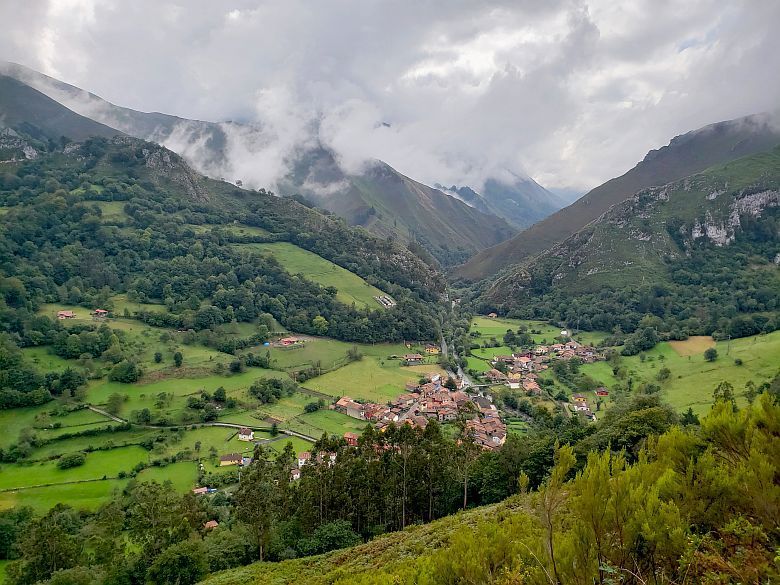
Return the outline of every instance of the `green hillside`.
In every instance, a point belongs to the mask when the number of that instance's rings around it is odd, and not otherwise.
[[[496,279],[482,294],[486,312],[495,308],[530,316],[542,315],[584,329],[635,331],[644,315],[659,331],[739,337],[778,328],[776,298],[780,289],[780,271],[776,262],[780,249],[780,147],[721,165],[678,182],[640,191],[565,241]]]
[[[377,288],[370,285],[360,277],[349,271],[313,253],[286,242],[276,242],[263,244],[245,244],[247,246],[269,254],[275,258],[292,274],[303,274],[308,279],[318,283],[324,287],[333,287],[337,289],[336,299],[345,304],[349,305],[354,304],[359,308],[367,307],[374,308],[380,305],[374,297],[382,296],[386,294]]]
[[[595,188],[571,205],[555,213],[509,240],[479,253],[453,272],[456,277],[473,281],[494,275],[506,268],[523,262],[565,240],[605,213],[609,208],[626,200],[642,189],[666,184],[700,172],[714,165],[770,149],[780,143],[780,134],[770,115],[756,115],[711,125],[674,138],[668,145],[648,153],[643,161],[626,173]]]
[[[344,218],[352,225],[358,225],[381,237],[396,238],[406,242],[414,242],[421,254],[432,256],[446,266],[461,262],[476,251],[503,241],[516,231],[503,219],[480,211],[455,198],[403,175],[382,161],[372,161],[361,174],[347,175],[339,167],[332,153],[324,149],[316,149],[301,155],[288,179],[280,187],[281,194],[291,195],[300,193],[318,205]]]
[[[391,237],[405,243],[413,242],[422,255],[432,255],[445,266],[460,263],[477,251],[507,240],[516,230],[499,216],[484,213],[456,199],[401,174],[382,161],[376,161],[363,172],[352,176],[344,172],[330,151],[319,145],[301,153],[288,176],[275,185],[262,186],[275,188],[283,195],[302,195],[319,206],[345,218],[350,225],[361,226],[383,239]],[[96,120],[112,126],[131,136],[164,144],[177,144],[185,155],[196,142],[198,155],[191,163],[201,172],[212,177],[228,176],[231,181],[247,181],[247,177],[233,176],[227,150],[228,138],[223,125],[205,121],[183,119],[165,114],[140,112],[112,104],[93,94],[13,63],[0,63],[0,72],[9,75],[8,79],[54,104],[60,103]],[[525,202],[522,196],[496,183],[488,187],[502,200],[519,201],[529,219],[535,219],[558,208],[547,204],[544,190],[535,184],[517,193],[531,193],[531,201]],[[80,141],[91,134],[105,136],[104,132],[95,131],[73,135],[63,130],[55,132],[57,140],[61,134]],[[27,114],[28,118],[51,118],[51,112],[39,113],[34,106]],[[255,129],[232,122],[243,133],[251,136]],[[181,143],[181,128],[193,143]],[[4,107],[0,100],[0,113]]]

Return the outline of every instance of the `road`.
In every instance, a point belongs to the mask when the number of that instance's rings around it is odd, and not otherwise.
[[[459,377],[463,379],[464,383],[464,388],[471,387],[473,384],[471,380],[459,365],[458,366],[457,373],[454,373],[448,370],[447,373],[449,376],[454,378]],[[448,358],[449,354],[449,350],[448,345],[444,337],[442,335],[441,342],[441,352],[444,358]],[[453,359],[457,362],[458,358],[457,354],[453,350]]]

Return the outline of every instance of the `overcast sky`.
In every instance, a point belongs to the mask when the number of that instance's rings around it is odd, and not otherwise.
[[[457,0],[281,0],[277,2],[193,0],[170,1],[154,0],[1,0],[0,58],[18,62],[93,92],[117,104],[147,111],[161,111],[195,119],[258,121],[294,143],[317,127],[318,137],[337,152],[347,168],[373,156],[424,182],[473,184],[508,171],[528,174],[547,187],[586,190],[629,169],[650,149],[666,144],[673,136],[709,123],[776,108],[780,105],[780,2],[773,0],[590,0],[523,0],[484,2]]]

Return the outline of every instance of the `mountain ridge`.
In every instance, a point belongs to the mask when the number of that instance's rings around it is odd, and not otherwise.
[[[473,208],[439,191],[402,174],[382,161],[368,165],[364,174],[352,175],[342,170],[333,154],[321,145],[315,145],[288,161],[290,172],[272,187],[283,195],[303,195],[317,205],[345,218],[350,225],[363,227],[382,237],[393,237],[412,244],[424,254],[428,253],[445,265],[453,265],[463,261],[477,251],[503,241],[516,232],[503,218]],[[115,105],[94,94],[13,63],[4,63],[0,70],[50,95],[65,106],[81,109],[84,113],[111,124],[126,134],[159,143],[179,153],[199,171],[213,178],[223,178],[227,173],[225,164],[229,157],[231,128],[253,131],[250,126],[189,120],[165,114],[141,112]],[[231,177],[232,182],[238,183],[241,177]],[[377,167],[384,169],[378,174]]]
[[[467,262],[453,270],[454,277],[469,281],[476,281],[496,274],[507,267],[520,263],[562,241],[608,210],[611,206],[626,200],[639,190],[668,183],[702,171],[712,166],[769,149],[780,143],[780,126],[776,125],[775,114],[763,113],[711,124],[673,138],[668,145],[649,152],[636,166],[625,173],[593,189],[572,204],[562,209],[508,240],[478,253]]]

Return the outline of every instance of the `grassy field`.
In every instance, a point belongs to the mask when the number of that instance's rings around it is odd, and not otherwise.
[[[711,336],[692,336],[686,340],[676,341],[670,341],[669,345],[674,349],[677,354],[683,357],[694,356],[705,353],[703,352],[711,347],[715,347],[716,343]]]
[[[244,244],[240,245],[273,255],[285,268],[289,272],[293,274],[302,273],[308,279],[325,287],[332,286],[338,289],[337,300],[349,305],[353,303],[358,307],[380,308],[382,306],[372,297],[386,294],[370,285],[359,276],[325,259],[318,255],[286,242],[259,244]]]
[[[115,492],[123,488],[128,480],[110,480],[27,489],[7,492],[0,492],[0,509],[5,509],[17,506],[32,506],[38,513],[43,513],[58,503],[66,503],[77,509],[93,510],[97,508],[112,496]]]
[[[200,234],[207,233],[216,228],[229,232],[236,236],[267,236],[271,233],[262,228],[253,226],[247,226],[242,224],[224,225],[208,224],[198,225],[190,224],[189,226],[195,233]]]
[[[279,348],[269,348],[272,361],[272,367],[287,370],[297,370],[307,368],[319,362],[323,369],[333,369],[341,366],[346,363],[347,352],[355,346],[361,354],[385,359],[391,355],[401,355],[410,351],[402,344],[358,344],[344,342],[328,338],[307,336],[305,344],[301,347],[293,349]],[[413,350],[422,352],[422,348],[416,348]]]
[[[6,582],[5,575],[5,569],[9,561],[1,560],[0,561],[0,585],[2,585]],[[2,209],[0,209],[0,214],[2,213]]]
[[[513,353],[511,348],[504,346],[500,346],[498,347],[482,348],[471,350],[471,353],[475,356],[482,359],[491,360],[497,356],[502,355],[510,355]]]
[[[310,436],[319,438],[324,432],[330,435],[342,436],[345,432],[357,432],[359,435],[368,423],[348,416],[339,412],[328,410],[321,410],[314,413],[309,413],[303,414],[292,419],[285,426],[290,429]]]
[[[497,318],[491,318],[484,316],[475,316],[471,324],[471,331],[479,333],[478,337],[471,338],[478,342],[485,341],[494,338],[500,342],[508,329],[515,331],[522,325],[526,326],[530,335],[537,344],[553,343],[556,337],[560,335],[561,329],[542,321],[511,319],[501,317]],[[584,345],[597,345],[610,335],[605,332],[578,332],[573,338]],[[539,331],[533,334],[532,331]]]
[[[435,363],[408,367],[401,367],[398,360],[384,360],[371,356],[366,356],[362,360],[351,363],[337,370],[307,381],[306,386],[334,397],[347,395],[355,399],[378,402],[382,403],[392,399],[403,393],[405,384],[410,381],[417,381],[422,376],[428,373],[434,373],[444,374],[443,370]]]
[[[480,372],[486,372],[493,368],[488,361],[471,356],[466,358],[467,364],[467,369],[471,369]]]
[[[769,334],[716,343],[698,338],[674,344],[664,342],[647,352],[643,363],[639,356],[623,358],[622,362],[636,381],[646,381],[660,384],[665,398],[676,410],[683,411],[690,407],[698,414],[705,414],[712,403],[714,389],[722,380],[733,384],[738,404],[745,404],[743,394],[746,382],[752,380],[757,386],[774,376],[780,369],[780,331]],[[608,364],[601,362],[582,366],[582,371],[603,382],[608,386],[617,382]],[[713,362],[707,362],[703,356],[704,348],[714,346],[718,352],[718,358]],[[671,377],[664,382],[658,382],[656,378],[658,371],[665,366],[671,370]],[[742,365],[736,365],[735,359],[742,359]]]

